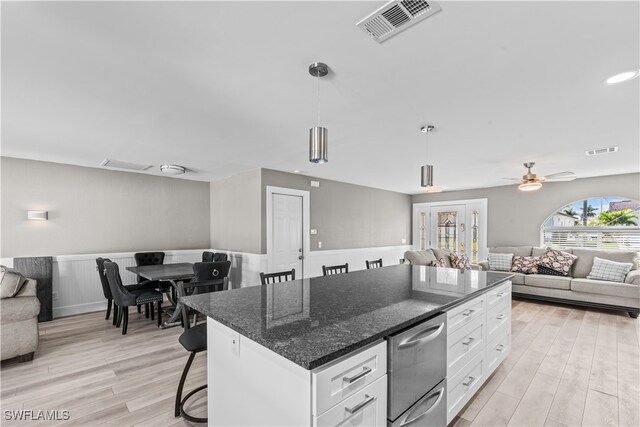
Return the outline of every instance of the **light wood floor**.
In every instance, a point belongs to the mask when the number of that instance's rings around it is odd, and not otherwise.
[[[541,303],[513,301],[512,352],[462,412],[452,426],[512,426],[640,426],[640,321],[623,313],[593,310]],[[104,318],[104,313],[93,313],[65,318],[41,324],[40,347],[33,362],[3,364],[0,373],[1,387],[2,425],[153,426],[189,425],[172,414],[177,383],[188,354],[176,341],[182,329],[159,330],[151,321],[131,312],[128,335],[124,336]],[[4,410],[70,410],[70,420],[53,422],[19,422],[6,420]],[[206,382],[206,355],[196,356],[185,390],[190,390]],[[202,392],[189,409],[197,416],[206,416],[206,393]]]

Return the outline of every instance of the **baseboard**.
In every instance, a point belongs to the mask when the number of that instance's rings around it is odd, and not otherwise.
[[[54,319],[68,316],[92,312],[101,311],[106,311],[107,304],[106,300],[103,302],[98,302],[82,304],[75,305],[71,306],[59,307],[53,307],[53,315]]]

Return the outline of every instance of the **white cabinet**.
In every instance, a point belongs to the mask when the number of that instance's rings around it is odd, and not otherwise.
[[[314,417],[313,425],[325,427],[344,426],[385,426],[387,413],[387,400],[386,396],[387,388],[387,376],[385,375],[373,382],[339,403],[318,417]]]
[[[315,416],[323,413],[340,402],[348,398],[386,374],[387,366],[386,358],[387,354],[386,340],[375,345],[335,361],[312,372],[312,409]]]
[[[386,426],[387,402],[386,341],[382,340],[344,356],[321,367],[310,371],[281,356],[212,319],[208,318],[207,338],[208,342],[208,400],[209,426],[352,426]]]
[[[511,282],[509,281],[447,312],[447,424],[451,421],[479,389],[484,382],[493,372],[510,351],[511,327]]]

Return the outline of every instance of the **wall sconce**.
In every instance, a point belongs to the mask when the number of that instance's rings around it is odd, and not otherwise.
[[[30,220],[48,220],[48,211],[28,211],[27,214],[27,219]]]

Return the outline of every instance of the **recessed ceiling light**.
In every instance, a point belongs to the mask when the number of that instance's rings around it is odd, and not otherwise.
[[[174,175],[184,174],[186,171],[185,167],[177,165],[169,164],[164,164],[160,166],[160,169],[163,174]]]
[[[303,174],[307,172],[300,170],[295,169],[297,170],[293,170],[293,173],[298,174]]]
[[[637,70],[633,71],[629,71],[621,73],[615,75],[610,77],[602,82],[606,85],[611,85],[620,83],[628,81],[633,79],[639,76],[640,72]]]
[[[444,187],[440,186],[429,186],[427,187],[426,188],[426,192],[429,193],[435,193],[442,192],[444,191]]]

